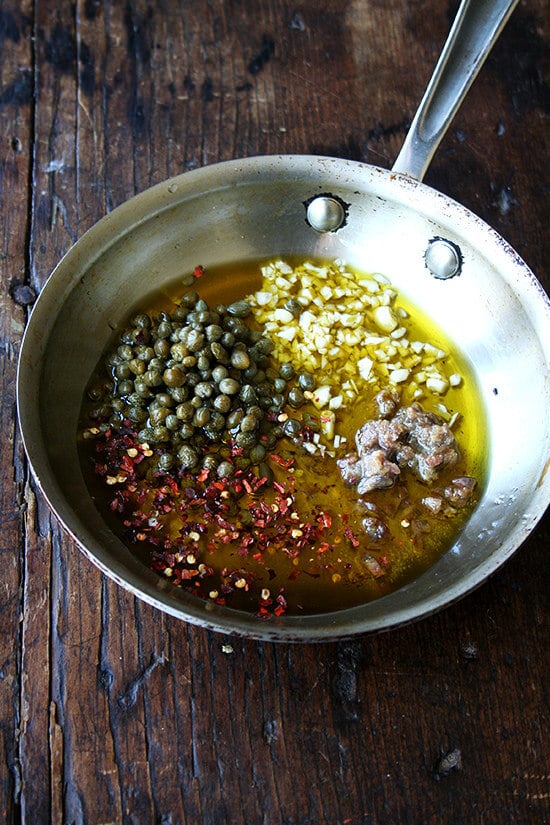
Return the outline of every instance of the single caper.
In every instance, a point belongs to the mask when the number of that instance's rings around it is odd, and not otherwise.
[[[156,387],[160,386],[163,382],[163,377],[160,371],[155,369],[147,369],[143,374],[143,381],[146,386],[151,387]]]
[[[240,429],[243,433],[247,432],[251,432],[255,430],[257,426],[258,422],[257,418],[253,415],[247,414],[243,418],[240,424]]]
[[[134,388],[134,382],[130,380],[122,380],[117,385],[117,392],[119,396],[126,396],[133,392]]]
[[[130,368],[128,362],[125,361],[117,365],[114,369],[114,374],[117,379],[126,379],[131,377],[132,373]]]
[[[244,416],[244,412],[240,407],[232,412],[228,415],[226,421],[228,429],[232,429],[238,426],[242,420]]]
[[[199,298],[199,297],[196,291],[189,291],[183,295],[180,303],[186,307],[194,307]]]
[[[244,432],[240,431],[235,437],[235,441],[237,446],[245,449],[249,449],[253,447],[256,443],[256,437],[254,433],[250,432]]]
[[[162,374],[162,373],[166,367],[166,361],[164,357],[156,357],[152,358],[148,365],[148,369],[158,371]]]
[[[143,375],[146,370],[146,365],[143,361],[138,358],[134,358],[129,361],[129,367],[133,374],[138,375]]]
[[[167,387],[171,387],[182,386],[186,381],[186,377],[184,372],[178,367],[172,367],[165,370],[163,374],[163,380]]]
[[[154,427],[164,422],[168,415],[168,411],[166,408],[154,405],[149,406],[149,417],[151,425]]]
[[[215,453],[210,452],[205,455],[202,462],[202,468],[210,470],[216,470],[221,460],[219,455]]]
[[[243,379],[248,382],[252,381],[255,377],[258,371],[258,367],[255,362],[251,361],[249,365],[243,372]]]
[[[174,401],[171,395],[167,392],[159,392],[156,396],[156,402],[159,406],[166,407],[171,407],[174,405]]]
[[[158,465],[159,469],[165,471],[169,470],[174,466],[175,462],[174,456],[169,453],[164,453],[159,456]]]
[[[296,419],[290,418],[284,423],[283,427],[284,433],[289,436],[295,436],[300,431],[302,426],[300,421]]]
[[[233,475],[234,471],[234,466],[231,462],[227,460],[222,460],[217,468],[217,474],[219,478],[227,478]]]
[[[120,357],[122,359],[126,361],[131,361],[134,356],[134,351],[131,346],[126,344],[127,345],[122,345],[118,347],[117,353]]]
[[[130,420],[134,422],[139,423],[146,421],[148,416],[147,410],[143,407],[136,405],[132,405],[128,410],[127,415]]]
[[[150,388],[144,379],[145,374],[141,377],[136,377],[134,384],[134,390],[137,395],[142,399],[147,399],[152,398],[153,394]]]
[[[266,355],[271,353],[274,349],[274,345],[267,337],[263,337],[258,340],[254,346],[255,350],[259,353]]]
[[[179,420],[185,421],[189,421],[193,418],[194,412],[194,408],[190,402],[186,400],[186,402],[179,404],[176,410],[176,414]]]
[[[158,326],[156,332],[157,338],[162,339],[167,339],[171,334],[173,330],[171,322],[167,320],[163,320]]]
[[[126,329],[120,334],[120,339],[123,344],[132,345],[136,342],[135,331],[131,329]]]
[[[184,441],[188,441],[192,439],[195,433],[194,427],[190,424],[185,422],[180,425],[179,432],[180,436]]]
[[[246,404],[250,405],[256,403],[258,398],[257,392],[253,386],[249,384],[246,384],[241,387],[239,394],[239,398]]]
[[[185,386],[169,388],[169,393],[175,404],[183,403],[188,397],[189,393],[187,387]]]
[[[249,303],[244,300],[240,300],[232,303],[227,306],[227,312],[232,316],[240,318],[245,317],[249,315],[251,311],[251,307]]]
[[[217,324],[209,324],[205,330],[206,338],[209,343],[216,342],[220,340],[223,334],[223,330],[221,326]]]
[[[214,409],[221,413],[227,413],[231,406],[231,400],[229,396],[222,393],[215,397],[212,403]]]
[[[264,446],[260,443],[256,443],[250,450],[249,457],[252,463],[256,463],[260,462],[264,458],[266,454],[266,450]]]
[[[231,332],[225,332],[221,339],[221,343],[225,348],[231,349],[235,345],[236,341],[235,335]]]
[[[227,351],[220,341],[215,341],[210,344],[210,349],[213,355],[220,364],[229,364],[230,361],[229,356]]]
[[[153,358],[155,354],[153,348],[145,345],[139,345],[135,350],[137,358],[147,363]]]
[[[201,372],[201,376],[202,375],[207,372],[210,374],[210,361],[206,355],[200,354],[197,360],[197,369]]]
[[[172,432],[179,430],[180,422],[176,415],[173,413],[171,413],[166,416],[164,424]]]
[[[204,343],[205,337],[203,333],[195,329],[191,329],[187,336],[187,341],[186,341],[188,350],[192,353],[197,352],[201,349]]]
[[[194,389],[196,395],[200,398],[205,399],[210,397],[213,392],[213,388],[211,383],[204,381],[200,381],[202,382],[197,383]]]
[[[279,372],[281,377],[287,380],[291,379],[295,374],[295,370],[291,362],[285,362],[280,365]]]
[[[309,372],[303,372],[298,375],[298,382],[300,386],[303,390],[312,390],[315,385],[315,379]]]
[[[198,465],[199,461],[199,456],[197,451],[189,445],[183,445],[178,451],[177,458],[183,469],[192,469]]]
[[[229,373],[226,367],[221,364],[219,364],[213,368],[212,373],[212,378],[218,385],[220,381],[229,376]]]
[[[288,393],[288,402],[291,407],[297,409],[303,405],[305,401],[304,392],[300,387],[292,387]]]
[[[239,390],[239,383],[235,379],[231,378],[223,378],[219,383],[219,388],[221,392],[230,395],[235,395]]]
[[[145,313],[140,313],[134,317],[131,322],[132,325],[140,329],[150,329],[151,325],[151,320],[150,316]]]
[[[234,349],[232,353],[230,361],[232,366],[236,369],[241,370],[245,370],[250,364],[250,358],[247,352],[239,349]]]
[[[209,408],[205,406],[200,406],[196,411],[192,420],[193,426],[203,426],[209,422],[211,416],[211,412]]]
[[[214,430],[219,431],[225,429],[226,421],[224,416],[219,412],[213,411],[211,414],[210,425]]]

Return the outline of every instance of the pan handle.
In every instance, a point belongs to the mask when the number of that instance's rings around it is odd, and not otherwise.
[[[423,179],[433,156],[471,85],[519,0],[462,0],[451,30],[402,147],[391,170],[407,174],[419,180]]]

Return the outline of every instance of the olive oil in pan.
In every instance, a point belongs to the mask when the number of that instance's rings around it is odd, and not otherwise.
[[[220,480],[214,471],[200,477],[197,506],[183,511],[177,505],[178,494],[167,494],[163,509],[147,489],[146,475],[126,501],[122,512],[114,512],[116,491],[125,485],[113,481],[108,485],[93,472],[98,463],[95,438],[80,438],[83,467],[93,497],[112,530],[127,542],[133,511],[146,511],[157,527],[154,535],[133,530],[131,548],[145,564],[151,565],[165,578],[206,599],[267,616],[285,613],[319,613],[358,605],[395,590],[420,574],[453,544],[476,502],[444,514],[431,512],[423,502],[434,486],[438,491],[461,475],[476,478],[480,494],[486,473],[488,444],[484,413],[473,370],[433,322],[398,296],[394,304],[410,341],[428,342],[434,350],[447,353],[439,361],[444,374],[462,377],[450,385],[443,396],[426,393],[419,399],[425,410],[451,418],[460,453],[458,464],[444,470],[431,487],[404,471],[395,486],[359,496],[355,487],[345,484],[335,460],[354,448],[355,433],[366,421],[379,417],[374,395],[384,386],[383,372],[370,383],[361,385],[359,394],[340,405],[334,412],[336,440],[309,441],[309,452],[301,441],[284,435],[266,450],[265,459],[252,464],[252,478],[261,482],[235,492],[229,479]],[[197,272],[191,286],[211,308],[257,294],[267,286],[257,261]],[[171,313],[185,290],[177,285],[143,302],[137,311],[153,316],[161,312]],[[285,405],[276,424],[281,428],[288,419],[300,421],[319,419],[320,412],[309,396],[298,409]],[[200,501],[231,494],[233,503],[230,513],[205,520]],[[418,383],[404,381],[399,387],[402,405],[410,404],[419,396]],[[365,531],[364,520],[370,517],[382,522],[385,528],[379,536]],[[81,434],[89,434],[91,402],[83,403]],[[274,370],[289,362],[288,353],[276,351],[271,357]],[[100,383],[104,368],[101,363],[90,385]],[[297,375],[307,371],[307,364],[293,363]],[[121,342],[113,338],[105,354],[115,351]],[[183,526],[192,518],[199,525],[198,532]],[[155,459],[157,448],[146,443],[152,454],[142,466]],[[159,545],[159,534],[167,537],[165,548]],[[290,268],[299,268],[301,261],[289,260]],[[316,371],[317,384],[323,384],[323,373]],[[341,389],[332,382],[333,397]],[[325,262],[316,261],[313,266],[322,269]],[[269,482],[262,482],[267,468]]]

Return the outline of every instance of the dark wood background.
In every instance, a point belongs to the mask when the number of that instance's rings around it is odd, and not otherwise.
[[[265,153],[323,153],[391,167],[447,32],[456,5],[448,0],[225,0],[20,0],[0,4],[1,242],[1,333],[0,818],[8,823],[122,823],[266,825],[526,824],[550,822],[550,766],[548,742],[548,516],[515,556],[477,592],[431,619],[384,635],[315,646],[274,645],[223,637],[166,617],[106,580],[79,552],[50,515],[29,474],[16,424],[14,386],[20,339],[30,307],[59,258],[97,219],[132,195],[169,176],[219,160]],[[548,287],[549,18],[547,0],[522,0],[436,157],[425,181],[465,204],[506,237]]]

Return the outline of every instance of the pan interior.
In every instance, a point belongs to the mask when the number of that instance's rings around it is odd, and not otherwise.
[[[437,610],[477,586],[517,548],[543,513],[548,499],[548,479],[544,478],[549,444],[547,361],[549,303],[529,270],[494,232],[460,206],[415,181],[359,164],[320,158],[291,157],[250,159],[198,170],[154,187],[116,210],[87,233],[64,258],[47,283],[31,317],[22,348],[18,387],[19,414],[25,444],[37,479],[58,517],[100,569],[159,608],[202,625],[262,638],[320,639],[391,627]],[[287,619],[260,626],[255,618],[227,609],[210,607],[168,585],[140,565],[102,521],[88,493],[77,454],[75,433],[84,388],[113,331],[146,296],[166,288],[199,264],[209,268],[235,261],[270,259],[287,255],[341,259],[357,270],[383,272],[407,298],[435,320],[473,365],[487,412],[492,447],[487,488],[482,501],[453,548],[424,574],[397,592],[366,605],[332,614]],[[304,204],[320,192],[329,193],[349,205],[346,224],[336,232],[317,233],[306,222]],[[447,280],[435,280],[425,267],[424,252],[433,237],[443,237],[458,245],[464,261],[461,275]]]

